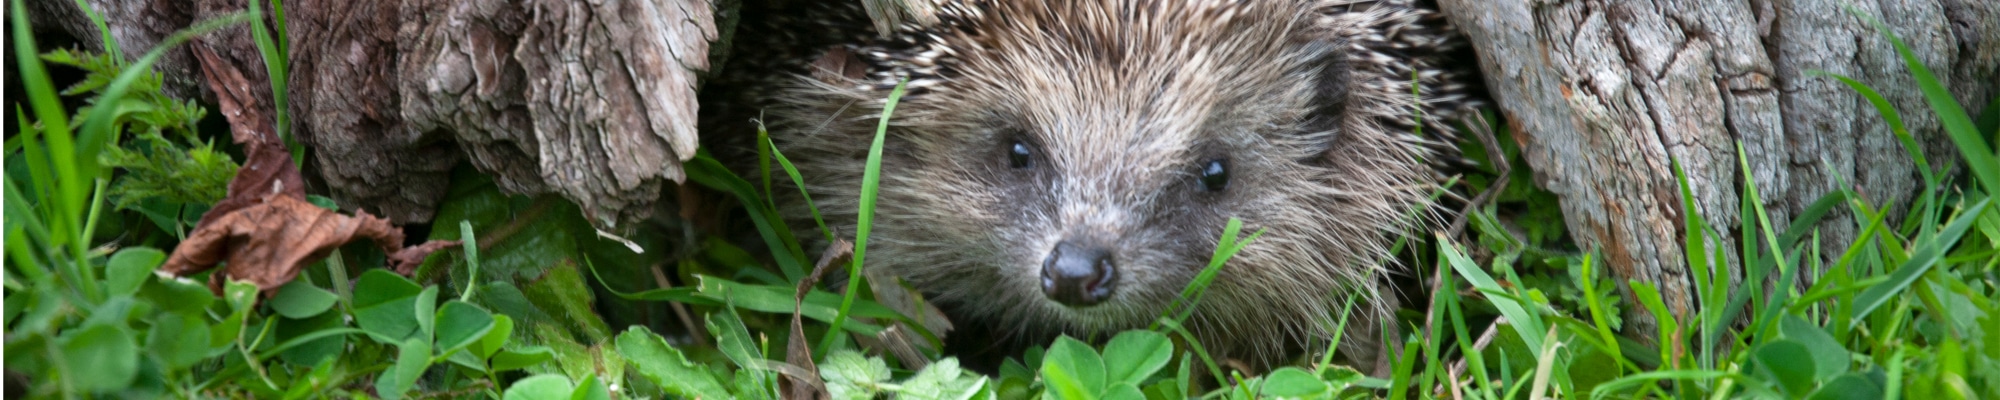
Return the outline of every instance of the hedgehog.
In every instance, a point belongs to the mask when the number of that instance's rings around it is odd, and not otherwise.
[[[786,217],[812,227],[813,207],[833,232],[854,232],[867,154],[892,90],[904,90],[888,121],[865,271],[906,281],[961,327],[952,337],[976,337],[988,349],[1043,344],[1061,334],[1087,339],[1152,326],[1178,300],[1194,304],[1183,326],[1210,353],[1260,370],[1292,360],[1341,336],[1338,352],[1354,366],[1383,371],[1382,338],[1394,335],[1395,296],[1382,282],[1399,264],[1389,250],[1395,240],[1434,226],[1444,212],[1430,202],[1453,148],[1448,121],[1475,103],[1463,71],[1449,61],[1462,42],[1433,8],[1400,0],[1062,0],[1042,1],[912,0],[930,11],[929,18],[908,18],[878,36],[855,6],[824,6],[807,17],[842,34],[786,34],[786,41],[819,56],[814,68],[781,56],[754,60],[802,64],[753,92],[774,144],[797,166],[813,206],[798,195],[777,197]],[[1230,257],[1199,299],[1182,299],[1183,291],[1210,263],[1232,217],[1257,236]],[[1345,332],[1335,332],[1335,320],[1350,314]],[[777,24],[794,31],[811,24]],[[987,335],[966,335],[969,326]]]

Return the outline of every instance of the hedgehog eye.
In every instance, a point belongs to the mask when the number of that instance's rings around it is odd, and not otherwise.
[[[1225,159],[1216,159],[1205,162],[1201,169],[1200,180],[1205,190],[1212,192],[1218,192],[1224,190],[1228,184],[1229,176],[1226,166],[1227,163]]]
[[[1030,148],[1027,144],[1017,140],[1011,143],[1009,151],[1009,160],[1012,168],[1020,169],[1024,169],[1032,167],[1032,153]]]

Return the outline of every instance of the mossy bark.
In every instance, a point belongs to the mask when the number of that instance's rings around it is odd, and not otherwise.
[[[1695,207],[1721,237],[1707,245],[1726,254],[1714,263],[1738,283],[1742,278],[1738,256],[1745,240],[1737,226],[1759,222],[1740,213],[1745,162],[1774,227],[1781,229],[1823,195],[1846,184],[1875,206],[1890,205],[1891,227],[1923,186],[1916,165],[1875,109],[1848,86],[1813,71],[1846,75],[1870,84],[1894,103],[1934,168],[1942,170],[1958,159],[1890,41],[1863,18],[1882,19],[1974,114],[2000,93],[2000,2],[1973,0],[1888,0],[1852,3],[1840,0],[1507,1],[1439,0],[1442,10],[1473,42],[1486,83],[1536,175],[1537,184],[1559,195],[1568,227],[1584,249],[1597,249],[1623,286],[1627,278],[1658,286],[1672,311],[1684,316],[1696,308],[1687,254],[1681,192],[1674,175],[1675,161],[1686,172]],[[1823,261],[1839,255],[1858,233],[1853,215],[1839,206],[1816,226]],[[1641,306],[1626,307],[1636,335],[1648,336],[1656,330]]]
[[[311,148],[307,170],[345,208],[361,208],[404,223],[428,221],[444,196],[450,169],[464,160],[495,178],[502,188],[515,193],[558,193],[578,203],[599,227],[610,227],[650,215],[664,187],[685,179],[680,164],[695,155],[696,81],[708,67],[710,43],[728,32],[717,28],[715,2],[704,0],[283,0],[289,59],[288,91],[292,133]],[[244,0],[85,0],[104,19],[114,40],[130,57],[143,54],[167,35],[198,21],[246,10]],[[87,46],[102,47],[97,28],[74,0],[28,0],[37,27],[66,31]],[[259,82],[269,80],[246,25],[209,34],[191,46],[206,46]],[[203,97],[194,65],[185,49],[174,49],[156,68],[169,79],[169,94]]]

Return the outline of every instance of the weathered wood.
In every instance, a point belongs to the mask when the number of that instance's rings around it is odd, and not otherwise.
[[[709,42],[719,37],[712,1],[702,0],[296,0],[284,2],[288,29],[290,113],[294,135],[313,149],[308,169],[344,207],[364,208],[402,222],[428,221],[448,186],[449,170],[465,156],[506,190],[517,193],[556,192],[578,203],[595,223],[607,227],[647,216],[665,184],[685,179],[680,163],[695,155],[696,77],[709,66]],[[243,0],[85,0],[110,20],[112,35],[130,55],[142,54],[166,35],[197,21],[244,10]],[[268,80],[246,26],[210,34],[201,41],[259,81]],[[98,43],[97,30],[71,0],[31,0],[38,24],[66,30],[88,45]],[[172,94],[193,96],[199,92],[184,51],[174,51],[161,65]]]
[[[1684,246],[1686,234],[1673,162],[1685,169],[1697,210],[1722,236],[1707,246],[1722,249],[1724,273],[1741,280],[1736,253],[1745,239],[1733,228],[1742,222],[1738,147],[1774,224],[1778,228],[1844,181],[1875,205],[1894,204],[1889,215],[1900,216],[1920,184],[1915,164],[1868,102],[1837,81],[1810,73],[1823,70],[1867,81],[1894,102],[1935,168],[1957,160],[1891,44],[1839,0],[1629,1],[1500,1],[1440,0],[1444,13],[1473,41],[1486,82],[1536,173],[1536,183],[1558,195],[1569,228],[1583,247],[1598,249],[1618,277],[1656,284],[1674,312],[1683,316],[1696,307]],[[1969,111],[1978,112],[2000,87],[2000,2],[1954,0],[1887,0],[1856,4],[1855,13],[1883,19],[1943,79]],[[1836,255],[1857,235],[1852,215],[1837,210],[1817,226],[1826,257]],[[1639,335],[1654,333],[1650,317],[1628,306]]]

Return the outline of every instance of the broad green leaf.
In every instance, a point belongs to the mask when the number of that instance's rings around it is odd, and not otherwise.
[[[492,315],[493,321],[492,328],[477,342],[471,348],[474,355],[480,359],[489,358],[504,348],[513,330],[513,320],[507,315]]]
[[[1822,328],[1797,316],[1788,313],[1781,319],[1779,328],[1782,336],[1786,339],[1798,342],[1810,352],[1814,361],[1817,380],[1825,380],[1848,372],[1851,357],[1849,352],[1832,336]]]
[[[173,313],[198,316],[204,314],[209,306],[216,300],[216,296],[202,284],[185,278],[165,278],[151,280],[143,284],[139,294],[139,298],[154,304],[161,310]]]
[[[399,399],[412,388],[417,380],[428,366],[431,349],[430,343],[422,338],[412,338],[399,345],[399,353],[393,365],[379,376],[376,382],[377,393],[385,400]],[[567,395],[569,390],[564,390],[562,394]]]
[[[408,298],[419,294],[424,288],[409,280],[386,269],[370,269],[362,274],[354,285],[353,306],[357,309],[365,308],[387,302]]]
[[[1102,393],[1106,387],[1104,360],[1086,344],[1064,335],[1051,345],[1043,360],[1042,369],[1045,379],[1050,373],[1051,368],[1058,368],[1070,378],[1075,380],[1075,384],[1086,393]]]
[[[414,316],[419,328],[418,333],[419,337],[429,339],[434,337],[438,304],[436,300],[440,293],[440,288],[436,286],[428,286],[416,296],[413,306]]]
[[[271,308],[279,314],[285,317],[295,319],[303,319],[315,316],[328,310],[337,302],[338,298],[334,293],[317,287],[303,280],[294,280],[279,288],[269,301]]]
[[[404,277],[383,269],[372,269],[362,274],[354,287],[352,304],[355,323],[379,343],[400,343],[418,332],[420,327],[416,312],[417,296],[426,290]]]
[[[157,356],[168,369],[178,370],[190,367],[207,358],[209,351],[210,329],[205,320],[198,316],[175,314],[156,314],[147,336],[148,351]]]
[[[1051,398],[1065,400],[1087,400],[1097,398],[1093,389],[1088,389],[1085,384],[1078,380],[1067,370],[1065,365],[1053,363],[1044,363],[1041,373],[1044,384],[1045,395]]]
[[[585,377],[576,387],[570,398],[572,400],[611,400],[610,393],[602,380],[595,373]]]
[[[758,382],[766,382],[768,374],[764,369],[758,367],[766,357],[754,341],[733,307],[724,310],[708,314],[706,327],[716,339],[716,346],[731,362],[740,367],[737,371],[740,378]],[[755,392],[737,392],[739,396],[756,397],[773,397],[776,393],[764,393],[760,390]],[[752,388],[761,388],[766,386],[756,383]]]
[[[1114,383],[1107,388],[1104,394],[1101,398],[1108,399],[1140,399],[1144,398],[1144,393],[1133,384],[1123,382]]]
[[[256,285],[247,282],[231,280],[225,284],[224,293],[224,300],[229,304],[231,309],[238,312],[249,312],[256,303],[259,290]]]
[[[485,335],[494,329],[496,325],[495,316],[472,304],[454,300],[446,303],[437,313],[437,322],[436,343],[440,354],[450,353],[484,339]]]
[[[358,307],[354,312],[354,319],[359,328],[379,342],[390,343],[398,343],[417,334],[419,328],[417,319],[413,311],[417,300],[415,295],[366,307]]]
[[[730,394],[707,368],[687,361],[680,351],[667,344],[664,339],[642,326],[635,326],[616,337],[617,352],[636,367],[640,374],[653,382],[669,393],[680,397],[715,399],[729,398]]]
[[[1311,373],[1295,367],[1287,367],[1272,372],[1264,377],[1261,394],[1266,396],[1287,397],[1304,397],[1318,395],[1328,392],[1329,386]]]
[[[575,391],[569,378],[559,374],[542,374],[521,379],[506,389],[502,397],[505,400],[539,400],[562,399],[570,398]]]
[[[975,396],[981,393],[986,382],[984,377],[965,373],[955,358],[946,357],[931,364],[899,384],[901,388],[897,390],[897,399],[963,399]]]
[[[166,260],[166,254],[159,250],[147,247],[130,247],[119,251],[111,257],[106,268],[107,294],[135,294],[147,280],[153,276],[153,271]]]
[[[485,360],[480,358],[472,349],[468,348],[467,351],[454,352],[445,357],[444,360],[471,370],[483,373],[489,373],[491,372]]]
[[[1121,332],[1104,347],[1103,360],[1106,371],[1105,382],[1116,383],[1122,382],[1136,386],[1166,365],[1171,359],[1173,347],[1166,335],[1154,331],[1138,330]]]
[[[1819,387],[1808,399],[1813,400],[1871,400],[1884,398],[1883,389],[1873,381],[1858,373],[1848,373],[1840,376]]]
[[[1613,359],[1608,353],[1609,349],[1593,347],[1586,347],[1572,350],[1572,358],[1567,367],[1569,378],[1576,391],[1587,392],[1591,390],[1597,385],[1617,378],[1623,373],[1617,360]]]
[[[505,349],[491,356],[491,371],[498,372],[519,369],[542,364],[554,358],[554,353],[548,346],[529,346],[516,349]]]
[[[1812,391],[1815,371],[1812,355],[1806,347],[1794,341],[1781,339],[1759,346],[1754,353],[1756,367],[1758,374],[1777,384],[1783,393],[1787,393],[1791,396],[1801,396]]]
[[[574,263],[564,263],[549,268],[537,279],[520,288],[528,301],[568,328],[576,331],[589,342],[600,342],[610,339],[611,330],[592,307],[594,295]]]
[[[338,334],[323,337],[299,344],[280,353],[280,358],[289,363],[299,366],[312,366],[317,365],[328,359],[335,359],[343,353],[346,347],[346,335]],[[321,313],[320,315],[304,320],[285,318],[279,319],[274,342],[289,342],[297,338],[302,338],[320,332],[343,328],[344,315],[337,313]]]
[[[876,396],[875,388],[891,379],[891,373],[884,361],[879,358],[872,358],[851,350],[838,350],[827,355],[818,366],[821,377],[825,382],[832,399],[872,399]]]
[[[124,388],[130,384],[138,373],[140,351],[131,335],[121,327],[108,324],[92,324],[65,336],[61,342],[61,356],[68,369],[69,378],[79,391],[94,392]]]

